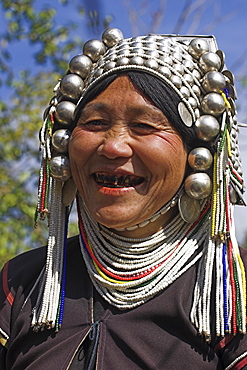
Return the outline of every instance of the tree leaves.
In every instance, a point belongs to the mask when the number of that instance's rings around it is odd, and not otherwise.
[[[57,25],[56,17],[57,12],[54,6],[43,6],[39,11],[35,8],[33,0],[23,0],[16,2],[0,0],[0,5],[5,12],[6,28],[1,35],[1,46],[0,67],[2,83],[10,85],[12,93],[0,100],[0,125],[1,129],[0,144],[1,159],[0,164],[0,192],[1,196],[0,209],[0,228],[1,232],[0,265],[6,260],[20,252],[46,243],[47,235],[46,222],[40,224],[34,230],[34,215],[35,211],[39,164],[40,160],[38,152],[38,133],[42,123],[42,114],[52,96],[52,90],[60,76],[66,72],[67,67],[68,53],[75,54],[79,44],[82,46],[83,40],[74,37],[72,33],[77,26],[70,21],[62,25]],[[34,70],[28,69],[21,71],[17,79],[15,77],[11,61],[12,44],[27,42],[34,46],[33,60],[36,65]],[[68,2],[63,1],[63,6],[68,6]]]

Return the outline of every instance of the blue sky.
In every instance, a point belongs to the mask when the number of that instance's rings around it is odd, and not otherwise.
[[[238,91],[238,101],[239,121],[247,123],[247,86],[244,90],[238,82],[242,77],[247,76],[247,1],[243,0],[165,0],[82,0],[82,4],[88,13],[91,9],[97,8],[103,16],[111,15],[112,19],[111,26],[119,28],[123,31],[125,37],[129,37],[137,34],[145,34],[150,31],[153,17],[153,15],[160,16],[161,21],[159,25],[155,30],[158,33],[173,33],[177,31],[181,34],[215,34],[219,49],[223,50],[226,56],[226,62],[227,66],[236,76]],[[57,9],[57,23],[62,24],[70,19],[78,23],[78,32],[85,41],[91,38],[99,38],[104,28],[102,28],[95,34],[87,28],[88,17],[81,19],[72,5],[78,1],[70,1],[71,6],[65,8],[60,5],[59,0],[53,0],[51,5],[50,1],[39,0],[34,1],[38,9],[46,5],[53,6]],[[11,50],[12,56],[12,64],[15,70],[17,77],[20,70],[27,68],[34,68],[32,56],[35,50],[26,42],[13,45]],[[247,230],[247,224],[246,220],[247,210],[242,207],[236,207],[237,231],[240,239]],[[247,155],[247,128],[241,130],[240,139],[241,150],[243,160]],[[187,3],[192,3],[186,18],[181,28],[176,29],[178,22],[183,11],[184,7]],[[3,13],[0,13],[0,27],[3,28],[5,23]],[[130,12],[132,8],[132,15],[137,16],[135,20],[130,22]],[[247,159],[244,167],[245,177],[247,182]],[[159,9],[161,3],[163,5],[164,15]],[[69,61],[73,55],[67,57]],[[1,93],[5,93],[3,87]],[[78,54],[82,51],[78,49]]]

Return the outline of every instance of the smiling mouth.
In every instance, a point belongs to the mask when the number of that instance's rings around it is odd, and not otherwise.
[[[93,177],[97,184],[106,187],[113,188],[134,187],[144,182],[144,178],[130,175],[112,175],[100,173],[94,173]]]

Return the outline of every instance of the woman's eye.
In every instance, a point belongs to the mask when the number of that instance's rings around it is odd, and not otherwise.
[[[93,121],[88,121],[81,123],[83,126],[91,130],[96,130],[105,129],[107,127],[107,123],[101,120],[91,120]]]
[[[151,132],[156,131],[156,128],[153,126],[149,124],[141,122],[138,122],[133,125],[133,129],[141,133],[147,133]]]

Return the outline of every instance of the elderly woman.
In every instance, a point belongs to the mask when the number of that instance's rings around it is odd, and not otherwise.
[[[71,60],[68,72],[55,89],[55,95],[45,113],[45,121],[40,134],[43,151],[37,212],[43,219],[48,213],[49,221],[48,246],[25,253],[8,262],[3,269],[0,296],[1,369],[166,369],[247,369],[246,310],[246,289],[245,266],[247,262],[246,253],[238,248],[234,231],[233,204],[243,204],[243,183],[237,141],[238,126],[235,115],[233,76],[224,66],[224,58],[213,37],[191,37],[155,35],[125,39],[118,29],[107,29],[101,40],[91,40],[84,44],[83,54],[77,55]],[[79,235],[67,240],[68,215],[75,196],[77,200]]]

